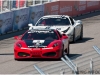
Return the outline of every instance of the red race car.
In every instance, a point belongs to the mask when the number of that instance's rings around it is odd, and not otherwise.
[[[33,29],[26,31],[20,38],[17,36],[13,37],[17,40],[14,44],[14,56],[15,60],[27,58],[49,58],[58,59],[62,57],[65,52],[68,54],[69,54],[69,41],[68,36],[64,34],[59,34],[61,33],[57,30],[51,29]]]

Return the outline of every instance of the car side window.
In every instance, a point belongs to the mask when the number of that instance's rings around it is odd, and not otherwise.
[[[72,24],[73,26],[74,24],[74,22],[72,18],[70,17],[69,17]]]
[[[62,38],[62,36],[60,32],[58,30],[57,32],[60,38]]]

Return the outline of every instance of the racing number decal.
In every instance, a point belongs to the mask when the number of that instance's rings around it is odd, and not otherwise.
[[[61,30],[61,28],[56,28],[57,30]]]
[[[50,29],[49,25],[48,27],[44,28],[46,29]]]
[[[50,26],[49,26],[44,29],[50,29]],[[57,30],[61,30],[61,28],[56,28]],[[55,28],[54,27],[54,29],[55,29]]]

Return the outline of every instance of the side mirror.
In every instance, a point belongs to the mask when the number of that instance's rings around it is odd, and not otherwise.
[[[17,40],[21,39],[17,36],[14,36],[15,41],[16,40]]]
[[[29,28],[30,27],[34,26],[32,24],[28,24]]]
[[[82,25],[82,21],[81,20],[77,20],[76,23],[81,23]]]
[[[66,34],[62,34],[62,38],[65,39],[69,38],[68,37]]]

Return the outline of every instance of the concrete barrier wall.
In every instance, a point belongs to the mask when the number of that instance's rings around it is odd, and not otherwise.
[[[56,13],[56,15],[58,14],[63,15],[76,16],[84,14],[90,12],[98,10],[100,10],[100,1],[55,1],[57,2],[53,2],[40,5],[32,6],[26,8],[22,8],[17,10],[16,9],[12,11],[3,13],[0,13],[0,35],[3,34],[7,33],[12,32],[23,29],[26,27],[28,27],[28,23],[32,23],[34,25],[39,18],[45,15],[52,15],[50,14],[55,15]]]
[[[27,26],[29,22],[29,8],[25,8],[18,10],[14,10],[13,13],[14,17],[13,26],[13,31],[15,31],[19,29],[19,30],[24,28],[27,27]]]
[[[44,5],[38,5],[36,6],[30,6],[30,14],[29,23],[32,23],[34,25],[40,17],[44,16]]]
[[[13,21],[14,17],[13,12],[7,12],[0,14],[0,34],[4,34],[13,30]]]
[[[100,10],[100,1],[55,1],[57,2],[48,3],[44,5],[45,7],[45,15],[52,14],[57,14],[64,15],[75,16],[87,13],[88,12],[95,11],[96,10]]]

